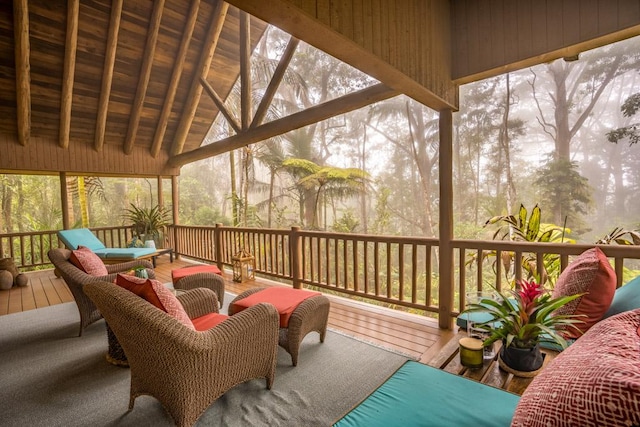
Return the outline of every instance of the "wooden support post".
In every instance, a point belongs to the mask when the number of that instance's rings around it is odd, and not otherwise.
[[[439,252],[440,256],[439,273],[439,326],[444,329],[453,329],[453,319],[451,315],[454,301],[453,248],[452,244],[453,236],[453,175],[452,170],[453,149],[452,138],[453,134],[452,113],[451,109],[440,110],[439,117],[439,136],[440,142],[439,161],[440,198],[439,227]]]
[[[62,84],[61,103],[59,141],[59,146],[66,149],[69,144],[70,127],[72,107],[72,100],[75,70],[77,45],[77,39],[79,20],[79,0],[68,0],[67,5],[67,23],[65,48],[64,67]]]
[[[249,127],[253,110],[252,105],[251,89],[252,85],[251,78],[251,68],[250,23],[250,15],[243,11],[240,11],[240,32],[239,36],[240,44],[240,69],[241,91],[241,126],[243,130]]]
[[[178,207],[179,199],[179,189],[177,176],[173,175],[171,178],[172,194],[172,210],[173,224],[178,226],[179,222],[179,205]],[[180,249],[178,239],[178,231],[176,227],[174,227],[174,234],[173,238],[174,242],[174,251],[176,259],[180,259]]]
[[[30,79],[30,52],[28,0],[13,0],[14,26],[15,52],[16,88],[16,94],[17,108],[16,112],[17,118],[18,140],[23,146],[27,144],[30,138],[31,112]]]
[[[60,188],[61,205],[62,215],[62,219],[63,229],[69,229],[70,225],[69,216],[69,205],[67,185],[67,177],[66,172],[59,172]]]
[[[214,236],[215,254],[215,258],[216,264],[219,270],[223,272],[223,247],[222,230],[223,224],[217,223],[215,225]]]
[[[300,227],[295,226],[291,228],[291,232],[289,236],[291,252],[290,257],[291,261],[292,283],[293,288],[298,289],[302,289],[302,239],[299,233]]]

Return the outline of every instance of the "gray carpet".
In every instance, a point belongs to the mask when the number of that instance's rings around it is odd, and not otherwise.
[[[130,374],[128,369],[115,367],[105,361],[107,342],[104,320],[87,327],[82,337],[76,337],[79,318],[74,302],[0,317],[0,426],[161,426],[173,424],[157,400],[148,396],[137,397],[133,411],[127,413]],[[338,419],[372,392],[405,362],[408,358],[329,331],[324,344],[320,344],[316,333],[309,334],[302,344],[298,367],[292,367],[288,353],[279,348],[277,371],[274,387],[270,391],[266,389],[264,380],[255,380],[236,386],[208,408],[196,425],[203,426],[327,426]]]

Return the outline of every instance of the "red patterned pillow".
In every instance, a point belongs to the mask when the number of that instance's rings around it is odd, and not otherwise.
[[[141,297],[158,308],[166,312],[189,328],[195,330],[194,326],[180,302],[170,290],[157,280],[140,278],[124,274],[118,274],[116,278],[115,283]]]
[[[640,337],[637,331],[640,325],[640,309],[636,309],[606,319],[598,323],[573,344],[554,359],[532,382],[525,391],[518,404],[512,422],[512,427],[527,426],[531,427],[542,426],[546,427],[563,426],[623,426],[640,425]]]
[[[77,267],[90,275],[97,276],[103,276],[108,274],[107,268],[102,260],[90,249],[86,247],[79,246],[77,250],[72,250],[70,257],[70,261]]]
[[[616,287],[616,275],[606,256],[599,248],[595,247],[584,252],[571,263],[560,275],[553,291],[553,298],[584,293],[582,297],[575,299],[554,312],[559,315],[584,315],[578,319],[585,323],[577,323],[576,327],[584,333],[591,327],[602,319],[612,302]],[[572,328],[568,328],[565,334],[567,338],[579,338],[582,334]]]

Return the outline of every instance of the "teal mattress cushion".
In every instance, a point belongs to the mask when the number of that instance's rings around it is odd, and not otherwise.
[[[156,249],[152,248],[107,248],[98,250],[93,251],[102,259],[117,258],[126,259],[130,258],[133,259],[152,254],[156,252]]]
[[[64,243],[66,247],[72,250],[76,250],[80,245],[88,248],[95,252],[100,249],[104,249],[105,245],[87,228],[79,228],[81,229],[60,230],[58,233],[59,239]]]
[[[359,405],[337,422],[334,426],[345,427],[442,426],[510,426],[514,412],[519,400],[519,396],[490,386],[412,361],[408,361],[392,376]]]
[[[620,313],[640,308],[640,276],[639,276],[617,289],[616,290],[611,304],[607,312],[605,313],[604,318],[607,318]]]

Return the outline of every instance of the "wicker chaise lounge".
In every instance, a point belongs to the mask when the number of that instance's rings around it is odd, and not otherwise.
[[[56,248],[49,251],[48,256],[57,271],[67,284],[74,298],[80,314],[80,325],[79,336],[81,336],[84,329],[89,325],[102,317],[95,305],[84,293],[82,286],[87,283],[104,281],[113,282],[119,272],[124,272],[139,267],[146,267],[149,278],[156,278],[150,262],[143,260],[135,260],[117,264],[105,265],[109,274],[105,276],[93,276],[86,273],[77,267],[70,261],[71,251],[67,249],[60,249]]]
[[[151,395],[159,400],[178,426],[191,426],[213,402],[233,386],[255,378],[266,378],[266,385],[269,390],[274,382],[276,364],[278,333],[278,314],[273,306],[261,304],[229,318],[205,332],[198,332],[190,329],[178,320],[129,291],[111,283],[89,283],[84,289],[87,295],[94,301],[118,339],[127,356],[131,370],[131,383],[129,409],[133,408],[135,397],[142,395]],[[193,319],[218,310],[217,299],[214,292],[209,289],[199,288],[177,296],[189,317]]]

